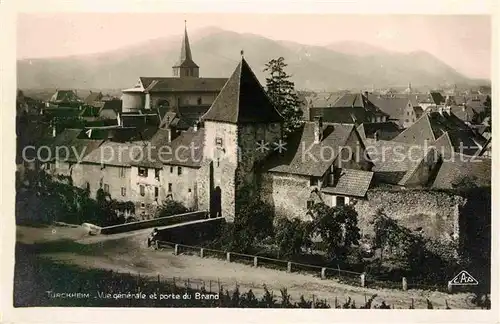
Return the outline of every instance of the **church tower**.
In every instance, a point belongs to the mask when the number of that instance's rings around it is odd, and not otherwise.
[[[185,22],[185,29],[184,36],[182,42],[180,57],[179,61],[176,65],[172,67],[173,69],[173,75],[177,77],[183,78],[188,77],[194,77],[199,78],[199,66],[193,61],[189,42],[187,30],[186,21]]]
[[[210,210],[216,210],[229,221],[233,221],[238,209],[238,194],[245,185],[252,186],[256,185],[259,163],[264,161],[273,151],[275,143],[281,143],[283,118],[268,97],[255,75],[242,55],[241,61],[206,114],[202,118],[204,124],[205,136],[203,149],[205,162],[209,164],[206,184],[203,190],[209,193],[208,197]]]

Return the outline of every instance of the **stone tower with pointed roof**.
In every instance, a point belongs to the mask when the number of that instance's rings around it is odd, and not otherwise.
[[[206,114],[202,117],[205,131],[204,148],[205,170],[202,175],[207,177],[198,183],[200,195],[205,197],[205,205],[215,214],[219,213],[229,221],[233,220],[238,208],[235,198],[244,185],[251,185],[247,188],[255,188],[259,164],[273,152],[276,143],[280,143],[282,136],[282,126],[283,118],[272,103],[246,61],[243,57],[235,70]]]
[[[187,26],[185,25],[184,37],[183,37],[181,49],[180,58],[178,63],[172,67],[173,69],[173,75],[181,78],[190,77],[194,77],[199,78],[199,66],[193,61],[187,30]]]

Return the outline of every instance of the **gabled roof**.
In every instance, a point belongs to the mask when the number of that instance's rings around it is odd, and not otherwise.
[[[95,102],[101,100],[103,97],[102,92],[93,92],[91,91],[89,95],[85,98],[84,103],[90,105],[91,105]]]
[[[140,82],[142,83],[142,87],[138,88],[139,92],[143,92],[142,88],[146,89],[151,86],[148,91],[151,93],[158,92],[220,92],[228,79],[226,78],[189,78],[167,77],[140,77]]]
[[[95,140],[86,138],[82,136],[83,130],[79,129],[66,129],[58,135],[50,142],[51,153],[54,161],[57,156],[59,161],[76,163],[81,161],[85,156],[101,145],[104,140]]]
[[[447,133],[455,151],[458,152],[462,149],[464,154],[475,154],[477,148],[482,146],[486,141],[486,139],[473,131],[473,130],[457,117],[453,114],[433,112],[425,114],[411,126],[394,138],[394,141],[418,145],[424,145],[425,141],[431,143],[435,141],[444,134]]]
[[[455,152],[452,159],[444,160],[432,185],[433,188],[446,189],[451,189],[453,183],[464,177],[471,179],[475,184],[481,187],[491,187],[491,159],[476,157],[472,159],[470,156],[464,156]]]
[[[202,120],[230,123],[236,124],[241,123],[265,123],[282,122],[283,118],[277,110],[267,95],[253,72],[243,57],[235,70],[219,94],[206,114],[202,116]]]
[[[378,134],[378,140],[390,140],[397,136],[401,131],[397,124],[393,122],[383,122],[381,123],[363,123],[358,126],[357,129],[360,134],[364,138],[373,138],[376,132]]]
[[[393,119],[404,119],[405,115],[405,109],[408,104],[409,100],[408,98],[385,98],[383,97],[379,98],[374,95],[374,98],[370,98],[370,101],[381,110],[387,114]]]
[[[339,195],[351,196],[358,197],[365,197],[366,193],[370,186],[374,173],[369,171],[358,170],[352,169],[344,169],[344,168],[340,170],[340,175],[337,182],[335,186],[331,187],[328,186],[321,189],[322,192],[327,193]]]
[[[80,99],[73,90],[57,90],[53,95],[50,100],[50,102],[78,102],[82,101]]]
[[[138,154],[134,159],[133,165],[143,166],[156,168],[160,168],[164,165],[175,165],[196,168],[200,167],[203,160],[204,136],[205,133],[203,128],[195,130],[192,128],[183,132],[171,142],[168,143],[169,131],[165,129],[159,129],[150,141],[152,142],[143,148],[143,152]],[[142,156],[142,159],[137,158]]]
[[[286,152],[271,154],[268,159],[264,164],[264,169],[268,172],[272,172],[287,173],[308,176],[323,176],[328,169],[333,163],[342,147],[345,146],[348,139],[352,132],[356,132],[354,124],[323,123],[323,138],[321,142],[317,144],[314,143],[315,135],[314,136],[315,122],[305,122],[303,126],[295,132],[289,135],[286,145]]]
[[[434,104],[439,105],[443,104],[445,103],[445,99],[441,93],[439,92],[430,92],[430,95]]]
[[[134,145],[129,143],[121,143],[106,141],[99,147],[95,149],[83,159],[83,162],[89,163],[109,165],[116,166],[128,166],[131,164],[133,155],[136,151],[133,149]]]
[[[171,127],[178,129],[187,130],[189,127],[188,123],[183,119],[175,112],[173,111],[168,111],[163,117],[160,123],[159,129],[163,129]]]

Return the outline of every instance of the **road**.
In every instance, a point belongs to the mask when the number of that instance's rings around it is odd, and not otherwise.
[[[153,251],[146,248],[146,239],[151,229],[111,235],[88,236],[81,228],[52,227],[42,228],[34,228],[18,226],[18,241],[28,244],[42,244],[47,241],[53,243],[49,251],[42,248],[40,253],[58,262],[69,262],[83,267],[104,269],[127,273],[139,273],[143,276],[150,276],[156,279],[159,274],[164,278],[180,277],[194,282],[203,280],[208,287],[208,282],[219,282],[231,291],[238,283],[241,293],[251,289],[258,295],[263,294],[263,283],[278,296],[281,288],[286,288],[295,302],[303,295],[307,298],[326,299],[332,306],[336,297],[341,304],[349,297],[355,300],[357,307],[363,305],[365,300],[374,294],[378,295],[374,303],[379,304],[383,301],[397,308],[409,308],[412,297],[416,308],[427,308],[426,298],[432,301],[434,308],[444,309],[446,300],[452,309],[463,308],[473,308],[467,301],[469,294],[450,294],[434,291],[412,290],[407,291],[384,289],[374,289],[351,286],[330,279],[326,280],[303,274],[286,272],[234,263],[216,259],[185,255],[174,256],[171,250]],[[72,240],[73,248],[68,248],[67,240]],[[61,241],[60,248],[57,247],[57,241]]]

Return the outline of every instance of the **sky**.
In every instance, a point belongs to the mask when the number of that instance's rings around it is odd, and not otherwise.
[[[427,51],[465,75],[474,78],[491,78],[491,17],[484,15],[381,15],[297,14],[193,13],[66,13],[22,13],[17,16],[17,59],[76,55],[103,52],[139,43],[146,40],[179,35],[183,32],[184,20],[187,20],[189,33],[194,34],[208,27],[216,27],[241,33],[252,33],[276,40],[285,40],[311,45],[325,45],[340,41],[350,41],[361,42],[380,47],[387,50],[403,52],[420,51]]]

